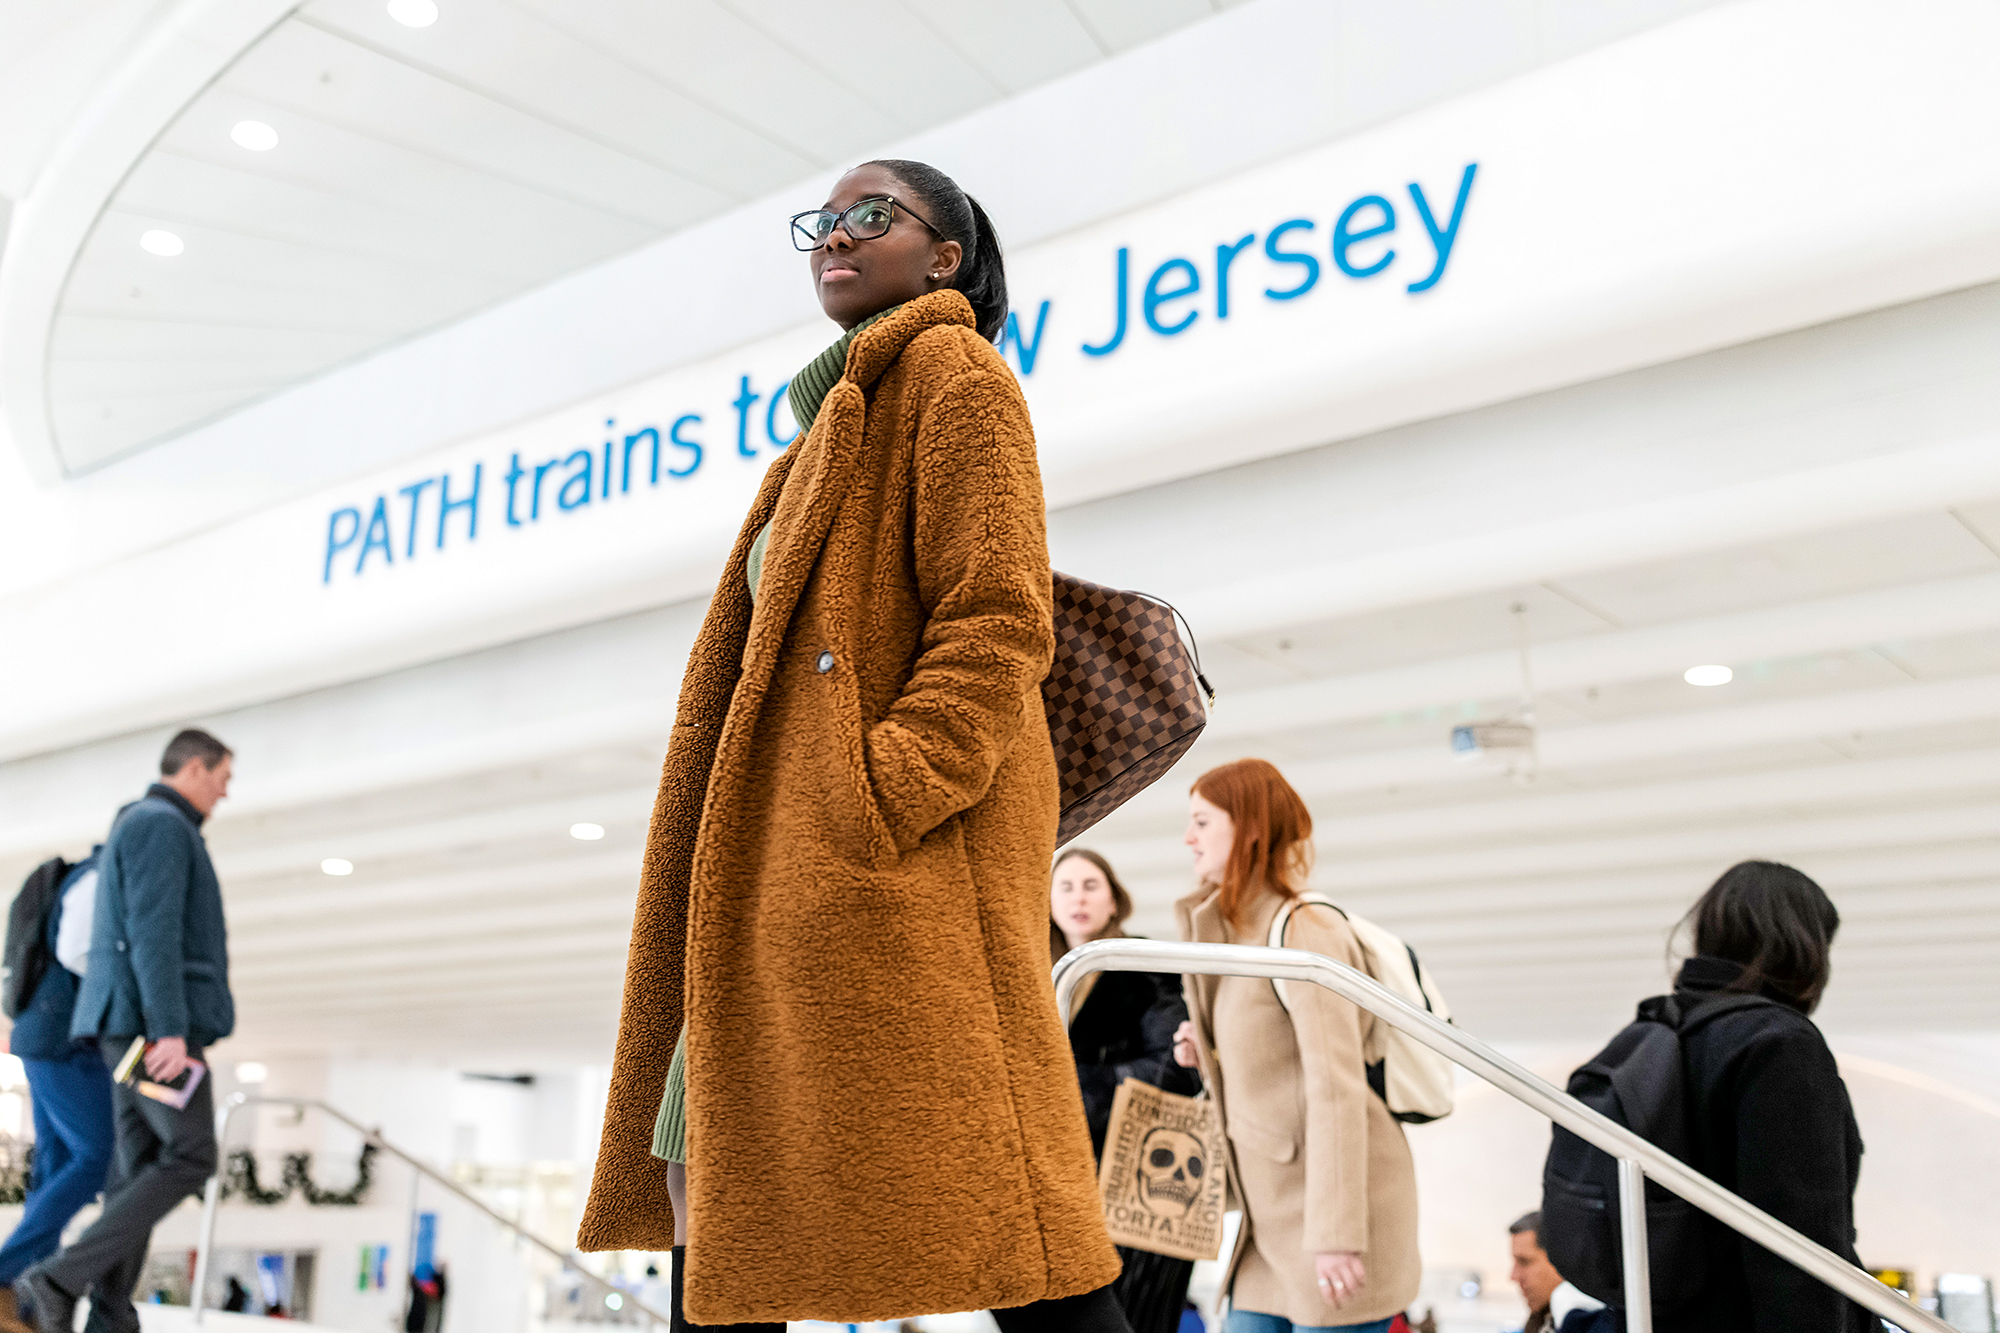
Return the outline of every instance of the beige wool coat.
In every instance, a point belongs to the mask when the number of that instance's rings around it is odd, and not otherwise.
[[[1063,1026],[1055,1013],[1047,949],[1047,878],[1059,815],[1054,757],[1039,689],[1054,651],[1042,490],[1028,415],[1017,383],[956,291],[919,298],[861,333],[806,436],[772,464],[722,576],[686,670],[644,861],[601,1151],[578,1241],[584,1249],[664,1249],[673,1243],[665,1164],[649,1155],[653,1123],[686,1006],[690,1228],[685,1309],[694,1323],[815,1319],[850,1322],[1027,1303],[1104,1286],[1120,1268],[1101,1221],[1090,1145]],[[773,522],[754,608],[744,580],[748,549],[768,519]]]
[[[1403,1129],[1366,1082],[1364,1049],[1375,1019],[1352,1004],[1311,983],[1288,982],[1289,1014],[1268,979],[1187,976],[1186,991],[1204,1081],[1223,1112],[1244,1219],[1225,1283],[1235,1309],[1278,1315],[1304,1327],[1368,1323],[1403,1312],[1417,1293],[1420,1277],[1415,1169]],[[1266,888],[1244,903],[1242,926],[1231,928],[1209,887],[1177,903],[1182,937],[1192,941],[1264,945],[1282,898]],[[1345,920],[1328,908],[1307,906],[1291,917],[1286,943],[1365,970],[1363,945]],[[1367,1278],[1360,1294],[1337,1310],[1323,1300],[1317,1284],[1316,1254],[1331,1251],[1359,1251]]]

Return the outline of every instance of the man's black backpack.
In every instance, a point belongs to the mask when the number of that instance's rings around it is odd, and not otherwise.
[[[1688,1164],[1694,1166],[1682,1041],[1723,1014],[1775,1002],[1757,995],[1728,995],[1692,1002],[1678,995],[1649,998],[1639,1006],[1637,1018],[1598,1055],[1575,1071],[1568,1082],[1568,1094]],[[1554,1268],[1583,1292],[1611,1306],[1625,1308],[1621,1258],[1621,1219],[1616,1159],[1557,1125],[1545,1163],[1541,1240]],[[1652,1307],[1667,1310],[1700,1293],[1706,1282],[1706,1214],[1650,1180],[1645,1185]]]
[[[58,856],[34,868],[11,905],[0,968],[0,1010],[10,1019],[18,1017],[31,1000],[42,977],[54,960],[46,935],[49,916],[60,901],[62,884],[72,867]]]

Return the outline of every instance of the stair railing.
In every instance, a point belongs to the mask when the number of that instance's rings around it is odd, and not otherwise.
[[[382,1137],[379,1131],[316,1099],[236,1093],[217,1110],[217,1145],[227,1144],[227,1130],[234,1115],[245,1106],[284,1106],[320,1112],[358,1132],[366,1143],[408,1165],[416,1175],[429,1180],[531,1246],[539,1250],[606,1296],[618,1295],[620,1309],[628,1307],[657,1326],[669,1326],[669,1318],[590,1270],[579,1253],[549,1243],[483,1202],[446,1175]],[[204,1325],[206,1287],[222,1181],[219,1170],[206,1184],[191,1303],[194,1324]],[[413,1179],[410,1231],[415,1232],[415,1192]]]
[[[1065,954],[1053,968],[1059,1014],[1070,1014],[1075,989],[1087,972],[1133,971],[1296,980],[1320,985],[1404,1032],[1608,1154],[1618,1162],[1623,1287],[1629,1302],[1624,1311],[1627,1333],[1653,1333],[1651,1300],[1631,1300],[1632,1293],[1650,1293],[1644,1195],[1648,1178],[1901,1329],[1929,1333],[1955,1333],[1951,1326],[1861,1270],[1624,1127],[1596,1112],[1452,1024],[1406,1002],[1358,970],[1309,951],[1255,946],[1120,939],[1091,942]]]

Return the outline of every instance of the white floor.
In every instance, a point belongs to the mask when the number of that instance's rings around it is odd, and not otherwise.
[[[140,1305],[141,1326],[145,1333],[183,1333],[196,1327],[191,1311],[182,1306]],[[274,1322],[263,1317],[205,1310],[200,1328],[229,1333],[238,1330],[259,1329],[268,1331],[274,1327]],[[279,1325],[291,1333],[339,1333],[322,1325],[291,1321],[280,1321]]]

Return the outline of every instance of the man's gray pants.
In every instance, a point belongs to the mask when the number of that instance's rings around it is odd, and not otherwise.
[[[140,1326],[131,1296],[141,1277],[153,1227],[184,1199],[202,1191],[218,1160],[211,1077],[205,1076],[185,1108],[180,1110],[143,1096],[128,1086],[113,1085],[116,1153],[106,1185],[103,1213],[77,1240],[40,1268],[57,1286],[78,1296],[89,1295],[92,1309],[85,1333],[136,1333]],[[130,1044],[131,1037],[101,1037],[99,1049],[108,1067],[115,1067]],[[189,1049],[189,1058],[202,1059],[200,1050]]]

